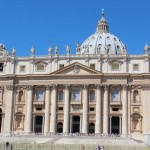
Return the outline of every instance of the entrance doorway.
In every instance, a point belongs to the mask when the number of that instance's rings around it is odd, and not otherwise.
[[[37,133],[42,133],[42,129],[43,121],[43,117],[41,116],[36,116],[35,119],[35,123],[34,132]]]
[[[57,131],[58,133],[62,133],[63,131],[63,123],[61,122],[60,121],[57,125]]]
[[[72,132],[74,133],[78,132],[79,134],[80,130],[80,117],[78,116],[73,116],[72,119]]]
[[[95,124],[94,123],[90,123],[89,126],[89,133],[95,133]]]
[[[2,122],[2,109],[0,107],[0,132],[1,134]]]
[[[119,134],[120,125],[119,121],[119,117],[112,117],[111,124],[111,133],[114,134]]]

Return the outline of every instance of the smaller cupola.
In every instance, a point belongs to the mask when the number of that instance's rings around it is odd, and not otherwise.
[[[102,32],[110,32],[108,30],[109,28],[108,23],[104,16],[104,9],[102,9],[102,14],[101,18],[98,22],[97,29],[97,31]]]

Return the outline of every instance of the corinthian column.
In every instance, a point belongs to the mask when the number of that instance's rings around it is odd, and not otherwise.
[[[10,134],[12,129],[12,121],[13,115],[12,117],[13,109],[13,92],[14,94],[13,89],[14,91],[13,85],[10,85],[5,88],[9,91],[8,92],[6,102],[5,118],[4,131],[6,134]]]
[[[57,96],[56,98],[57,92],[56,94],[57,90],[57,86],[55,85],[53,85],[52,88],[51,103],[51,112],[50,127],[50,132],[55,133],[56,131],[56,106]]]
[[[104,87],[104,96],[103,109],[103,133],[109,134],[108,133],[108,87],[106,84]]]
[[[27,106],[27,110],[26,114],[27,112],[26,117],[26,128],[25,132],[28,134],[29,133],[31,133],[32,129],[32,102],[33,98],[32,100],[33,95],[32,97],[33,91],[33,87],[32,86],[28,86],[27,88],[28,92]]]
[[[50,91],[48,90],[50,90],[49,86],[46,86],[46,92],[45,96],[46,94],[45,103],[45,119],[44,132],[46,135],[49,131],[49,127],[50,117]]]
[[[65,87],[65,100],[64,113],[64,120],[63,129],[63,133],[69,133],[69,87],[67,84]]]
[[[96,94],[96,121],[95,132],[96,134],[101,133],[101,86],[99,85],[97,85]]]
[[[82,129],[82,133],[88,133],[88,92],[87,85],[84,85],[83,88],[83,98],[82,96],[83,102],[83,120]]]
[[[122,112],[122,134],[125,135],[127,134],[127,118],[128,120],[127,115],[127,86],[125,85],[123,85],[122,91],[123,89],[122,98],[122,102],[123,104],[122,109],[123,107]]]

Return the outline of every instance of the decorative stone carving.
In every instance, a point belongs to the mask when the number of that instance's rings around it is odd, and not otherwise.
[[[99,88],[100,90],[101,86],[100,84],[96,84],[95,86],[98,90]]]
[[[87,83],[86,85],[85,83],[83,86],[83,89],[87,89],[88,87]]]
[[[27,85],[27,90],[32,90],[33,86],[31,85]]]
[[[11,91],[15,88],[14,87],[13,85],[10,85],[6,86],[6,89],[10,91]]]
[[[48,85],[46,85],[46,90],[50,90],[50,86]]]
[[[105,91],[108,90],[109,85],[108,87],[108,85],[104,85],[104,89]]]
[[[53,84],[52,86],[52,90],[56,90],[57,86],[58,85]]]
[[[122,88],[122,90],[126,91],[127,89],[127,85],[123,85]]]
[[[75,65],[74,68],[74,73],[77,74],[80,72],[80,69],[78,65]]]

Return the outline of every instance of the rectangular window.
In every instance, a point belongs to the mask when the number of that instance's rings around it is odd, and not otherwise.
[[[35,109],[38,111],[42,111],[42,109],[43,108],[39,107]]]
[[[60,64],[59,67],[59,69],[63,69],[64,68],[64,64]]]
[[[95,70],[95,64],[90,64],[90,68]]]
[[[139,64],[133,64],[133,71],[139,71]]]
[[[58,107],[59,112],[60,111],[63,111],[63,107]]]
[[[120,109],[116,108],[112,108],[113,111],[118,111]]]
[[[0,63],[0,72],[3,72],[3,63]]]
[[[90,107],[90,111],[94,111],[95,110],[94,107]]]
[[[25,65],[21,65],[20,68],[20,72],[25,72]]]

